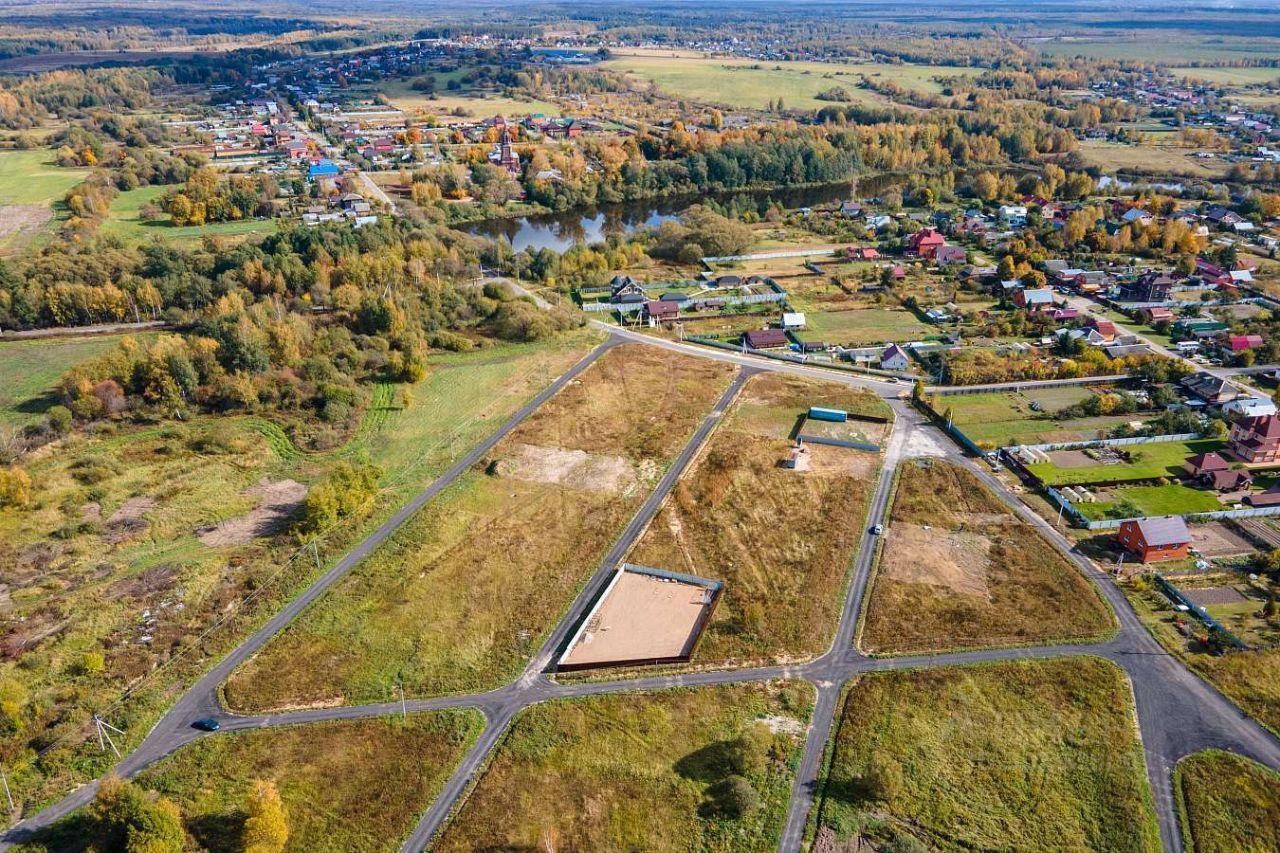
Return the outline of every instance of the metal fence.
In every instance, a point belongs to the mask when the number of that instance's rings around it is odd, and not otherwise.
[[[1165,593],[1174,601],[1187,607],[1189,611],[1211,628],[1218,632],[1227,642],[1237,649],[1242,650],[1248,650],[1246,644],[1202,608],[1186,597],[1178,587],[1170,582],[1163,576],[1157,573],[1154,576],[1157,583]]]
[[[1070,387],[1109,384],[1115,384],[1132,379],[1130,374],[1113,375],[1046,380],[1031,380],[1006,383],[997,383],[969,386],[931,386],[925,389],[926,393],[941,396],[968,395],[986,393],[1015,392],[1031,389],[1059,387]]]
[[[1032,445],[1019,445],[1020,448],[1035,451],[1042,451],[1073,449],[1106,446],[1120,446],[1194,440],[1202,437],[1200,433],[1177,434],[1107,439],[1097,439],[1080,441]]]
[[[784,250],[728,256],[710,256],[701,258],[702,264],[756,260],[762,260],[799,257],[830,256],[836,255],[840,249],[810,249],[808,250]]]

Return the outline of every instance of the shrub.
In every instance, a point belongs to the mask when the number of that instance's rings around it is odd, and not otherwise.
[[[708,791],[711,810],[715,813],[733,819],[741,818],[758,808],[761,803],[760,795],[746,778],[736,774],[728,777],[712,786]]]

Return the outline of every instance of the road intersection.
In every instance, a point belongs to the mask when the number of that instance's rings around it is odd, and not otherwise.
[[[1126,670],[1133,688],[1139,726],[1164,850],[1181,851],[1182,839],[1172,786],[1172,768],[1184,756],[1209,747],[1229,749],[1280,771],[1280,741],[1160,646],[1143,625],[1116,584],[1047,521],[1036,515],[981,465],[966,457],[949,441],[920,440],[937,430],[902,398],[905,386],[869,377],[658,339],[638,332],[609,327],[610,337],[521,409],[506,424],[461,459],[195,683],[114,771],[127,778],[195,740],[240,730],[452,708],[474,708],[485,714],[485,728],[402,846],[405,851],[425,850],[462,802],[518,712],[534,704],[561,698],[779,679],[804,679],[815,686],[817,698],[779,846],[784,853],[800,850],[815,806],[826,747],[834,725],[843,688],[862,674],[889,670],[962,665],[1009,660],[1088,655],[1109,659]],[[868,513],[867,525],[887,523],[894,473],[922,444],[975,472],[1011,510],[1036,527],[1089,577],[1117,615],[1116,633],[1106,641],[878,658],[863,655],[853,642],[876,554],[876,537],[864,535],[854,560],[839,623],[829,651],[806,663],[591,681],[557,682],[550,673],[551,663],[612,573],[712,433],[749,376],[762,371],[778,371],[873,389],[893,407],[896,417]],[[392,535],[396,529],[472,466],[534,411],[611,348],[629,340],[735,364],[740,371],[607,554],[603,562],[518,678],[502,688],[473,694],[256,715],[235,715],[221,706],[218,689],[228,676]],[[10,829],[0,841],[4,848],[23,840],[91,801],[97,787],[92,782]],[[212,735],[191,728],[192,720],[210,716],[221,722],[220,734]]]

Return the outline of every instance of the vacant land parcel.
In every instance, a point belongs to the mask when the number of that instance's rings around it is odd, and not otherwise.
[[[879,566],[872,588],[860,644],[870,652],[899,653],[949,648],[1015,644],[1100,635],[1114,625],[1110,612],[1089,581],[1045,539],[998,500],[967,468],[937,460],[919,460],[903,464]]]
[[[819,807],[819,845],[838,850],[835,844],[864,836],[881,844],[900,835],[913,835],[932,849],[1110,850],[1157,851],[1160,845],[1133,716],[1133,700],[1123,671],[1104,660],[1083,658],[882,674],[865,677],[848,690]]]
[[[761,851],[777,849],[791,786],[791,764],[797,757],[811,709],[812,691],[807,685],[774,683],[563,700],[531,706],[517,717],[479,784],[438,842],[437,850],[530,850]]]
[[[1076,386],[1032,389],[1018,392],[999,392],[972,394],[938,395],[931,401],[938,412],[950,412],[953,423],[980,447],[989,448],[1012,445],[1070,442],[1096,439],[1117,425],[1134,420],[1139,417],[1131,414],[1065,419],[1055,418],[1055,413],[1084,400],[1103,389],[1097,386],[1083,387]]]
[[[54,203],[63,197],[70,188],[84,179],[89,170],[61,168],[52,163],[52,153],[46,149],[25,151],[0,151],[0,253],[15,251],[27,245],[44,230],[54,215]]]
[[[482,719],[474,710],[411,714],[407,719],[340,721],[223,734],[191,744],[141,774],[135,781],[145,790],[153,790],[173,801],[181,810],[183,822],[199,850],[227,853],[244,849],[239,841],[246,816],[245,803],[255,780],[275,783],[286,810],[289,829],[288,851],[393,851],[397,841],[408,833],[480,730]],[[81,850],[85,839],[79,818],[74,816],[50,834],[51,850]]]
[[[879,454],[840,447],[808,445],[810,461],[807,471],[782,467],[792,444],[786,438],[810,405],[890,416],[887,406],[873,395],[840,385],[771,373],[753,376],[693,470],[687,473],[629,556],[633,562],[720,580],[726,583],[719,606],[694,660],[703,662],[806,658],[825,650],[835,626],[845,577],[861,535],[868,497],[881,463]],[[864,439],[879,443],[888,432],[885,423],[857,422]]]
[[[9,341],[0,342],[0,423],[23,425],[38,420],[46,409],[57,401],[53,387],[72,366],[87,360],[115,346],[121,338],[105,335],[101,336]]]
[[[1175,781],[1184,814],[1187,847],[1197,853],[1235,853],[1239,851],[1264,851],[1280,849],[1280,775],[1243,757],[1215,750],[1195,754],[1183,760],[1175,771]]]
[[[595,568],[618,532],[728,384],[732,368],[639,345],[615,347],[508,436],[485,461],[464,475],[228,682],[225,694],[235,707],[259,709],[386,699],[399,682],[411,696],[484,689],[513,676]]]

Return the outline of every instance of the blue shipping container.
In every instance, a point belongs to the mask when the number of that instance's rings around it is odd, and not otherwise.
[[[834,422],[845,422],[848,416],[846,412],[842,410],[817,407],[810,407],[808,417],[815,420]]]

